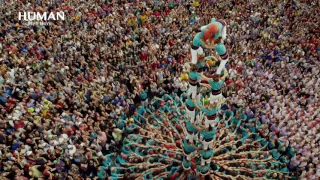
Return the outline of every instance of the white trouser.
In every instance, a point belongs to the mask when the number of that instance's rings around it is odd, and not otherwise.
[[[197,95],[197,86],[192,85],[189,83],[188,97],[191,93],[192,97],[192,99],[195,99]]]
[[[225,60],[221,60],[220,63],[220,64],[217,70],[216,74],[221,74],[221,72],[225,67],[229,59],[229,58]]]
[[[226,35],[227,29],[226,31],[226,26],[223,26],[222,32],[221,37],[222,35],[222,40],[225,40],[226,39]]]
[[[195,115],[195,110],[191,111],[186,107],[186,112],[189,116],[191,124],[192,123],[194,123]]]
[[[222,93],[221,93],[217,95],[213,95],[211,92],[210,94],[210,104],[213,104],[215,102],[219,102],[217,101],[221,98],[223,98],[223,97]]]
[[[148,105],[148,98],[140,103],[143,105],[146,106]]]
[[[192,133],[193,134],[189,134],[189,132],[187,132],[186,139],[191,141],[192,143],[194,138],[195,135]]]
[[[211,162],[211,158],[206,160],[201,157],[201,165],[210,164]]]
[[[208,126],[215,127],[217,124],[218,118],[217,118],[214,120],[208,120],[207,117],[203,117],[205,118],[205,127],[208,128],[210,127]]]
[[[199,133],[195,133],[197,134],[194,134],[193,138],[195,141],[199,141],[198,140]]]
[[[192,59],[191,63],[194,64],[198,63],[197,62],[197,57],[199,54],[203,54],[203,50],[202,47],[200,47],[196,50],[195,50],[191,48],[191,53]]]
[[[213,145],[213,141],[215,140],[213,140],[209,142],[207,142],[203,140],[202,142],[204,150],[207,150],[209,146],[210,149],[212,149]]]
[[[200,102],[201,101],[202,93],[200,93],[196,95],[196,102]]]
[[[196,122],[195,120],[196,125],[202,125],[202,120],[199,113],[196,117]]]
[[[222,60],[221,59],[220,64],[216,72],[216,74],[219,74],[220,75],[222,71],[225,67],[226,63],[227,65],[228,59],[224,60]]]
[[[197,141],[198,141],[198,137],[199,133],[196,134],[192,133],[194,134],[189,134],[187,131],[186,139],[191,141],[192,142],[194,141],[192,140]]]
[[[195,151],[193,152],[188,155],[184,153],[184,154],[186,157],[186,159],[190,161],[195,154]]]

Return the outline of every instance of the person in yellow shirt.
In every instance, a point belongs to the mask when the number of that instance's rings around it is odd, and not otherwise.
[[[152,13],[152,12],[149,8],[146,13],[146,16],[149,17]]]
[[[42,177],[42,173],[36,168],[40,167],[40,165],[35,165],[30,168],[29,169],[29,175],[33,177],[34,178],[38,178]]]
[[[138,23],[135,17],[132,15],[132,18],[131,16],[129,20],[128,21],[128,25],[130,26],[134,26],[135,28],[138,24]]]
[[[141,15],[140,17],[142,24],[143,26],[147,20],[148,17],[145,15]]]
[[[126,42],[126,47],[128,47],[132,45],[132,42],[129,38]]]
[[[4,64],[0,66],[0,73],[1,75],[5,75],[7,72],[7,68],[5,64]]]
[[[194,0],[193,2],[193,6],[197,7],[201,4],[200,3],[198,0]]]
[[[184,70],[181,74],[180,77],[181,81],[188,81],[189,80],[189,76],[187,71]]]

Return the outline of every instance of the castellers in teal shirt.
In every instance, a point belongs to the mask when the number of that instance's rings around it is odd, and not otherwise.
[[[199,73],[198,72],[190,71],[189,74],[189,78],[193,80],[194,81],[198,81],[201,77]]]
[[[189,121],[187,121],[186,126],[187,132],[190,133],[196,134],[198,132],[194,125]]]
[[[190,144],[190,145],[186,142],[188,141],[183,141],[183,147],[186,152],[191,153],[195,151],[197,149],[193,146],[195,145]]]
[[[183,158],[183,163],[182,161],[184,168],[186,168],[187,169],[191,167],[192,165],[191,161],[189,161],[185,158]]]
[[[191,108],[195,108],[196,107],[194,102],[192,101],[193,100],[188,98],[186,101],[186,105]]]
[[[213,150],[212,149],[208,149],[206,150],[202,150],[201,149],[200,154],[204,159],[208,159],[211,158],[214,154]]]
[[[210,171],[210,166],[208,165],[203,166],[201,165],[197,165],[197,171],[200,172],[204,173]]]
[[[200,110],[207,116],[212,116],[216,114],[217,113],[217,109],[213,107],[208,109],[206,108],[201,108]]]
[[[208,131],[210,130],[205,130],[201,131],[201,135],[203,136],[203,140],[208,140],[213,138],[214,142],[216,139],[216,128],[212,129],[214,130]]]
[[[217,91],[220,90],[225,81],[225,77],[224,79],[221,79],[221,80],[217,82],[212,80],[211,78],[209,81],[209,83],[212,89],[213,90]]]
[[[146,100],[148,95],[147,92],[148,91],[142,91],[144,92],[140,93],[140,97],[142,101]]]

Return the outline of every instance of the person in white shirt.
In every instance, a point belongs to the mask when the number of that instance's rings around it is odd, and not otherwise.
[[[182,81],[180,85],[180,89],[182,92],[182,93],[187,91],[188,89],[188,83],[186,81]]]

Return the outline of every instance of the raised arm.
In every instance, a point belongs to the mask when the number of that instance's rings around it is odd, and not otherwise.
[[[204,80],[209,82],[209,80],[212,79],[205,76],[206,75],[201,74],[201,80]]]
[[[205,47],[205,48],[210,49],[214,49],[215,48],[215,44],[214,42],[212,46],[212,41],[209,42],[211,43],[208,43],[201,38],[200,39],[200,40]]]
[[[229,74],[226,68],[224,68],[223,71],[224,73],[222,79],[227,78],[225,77],[229,76]]]

